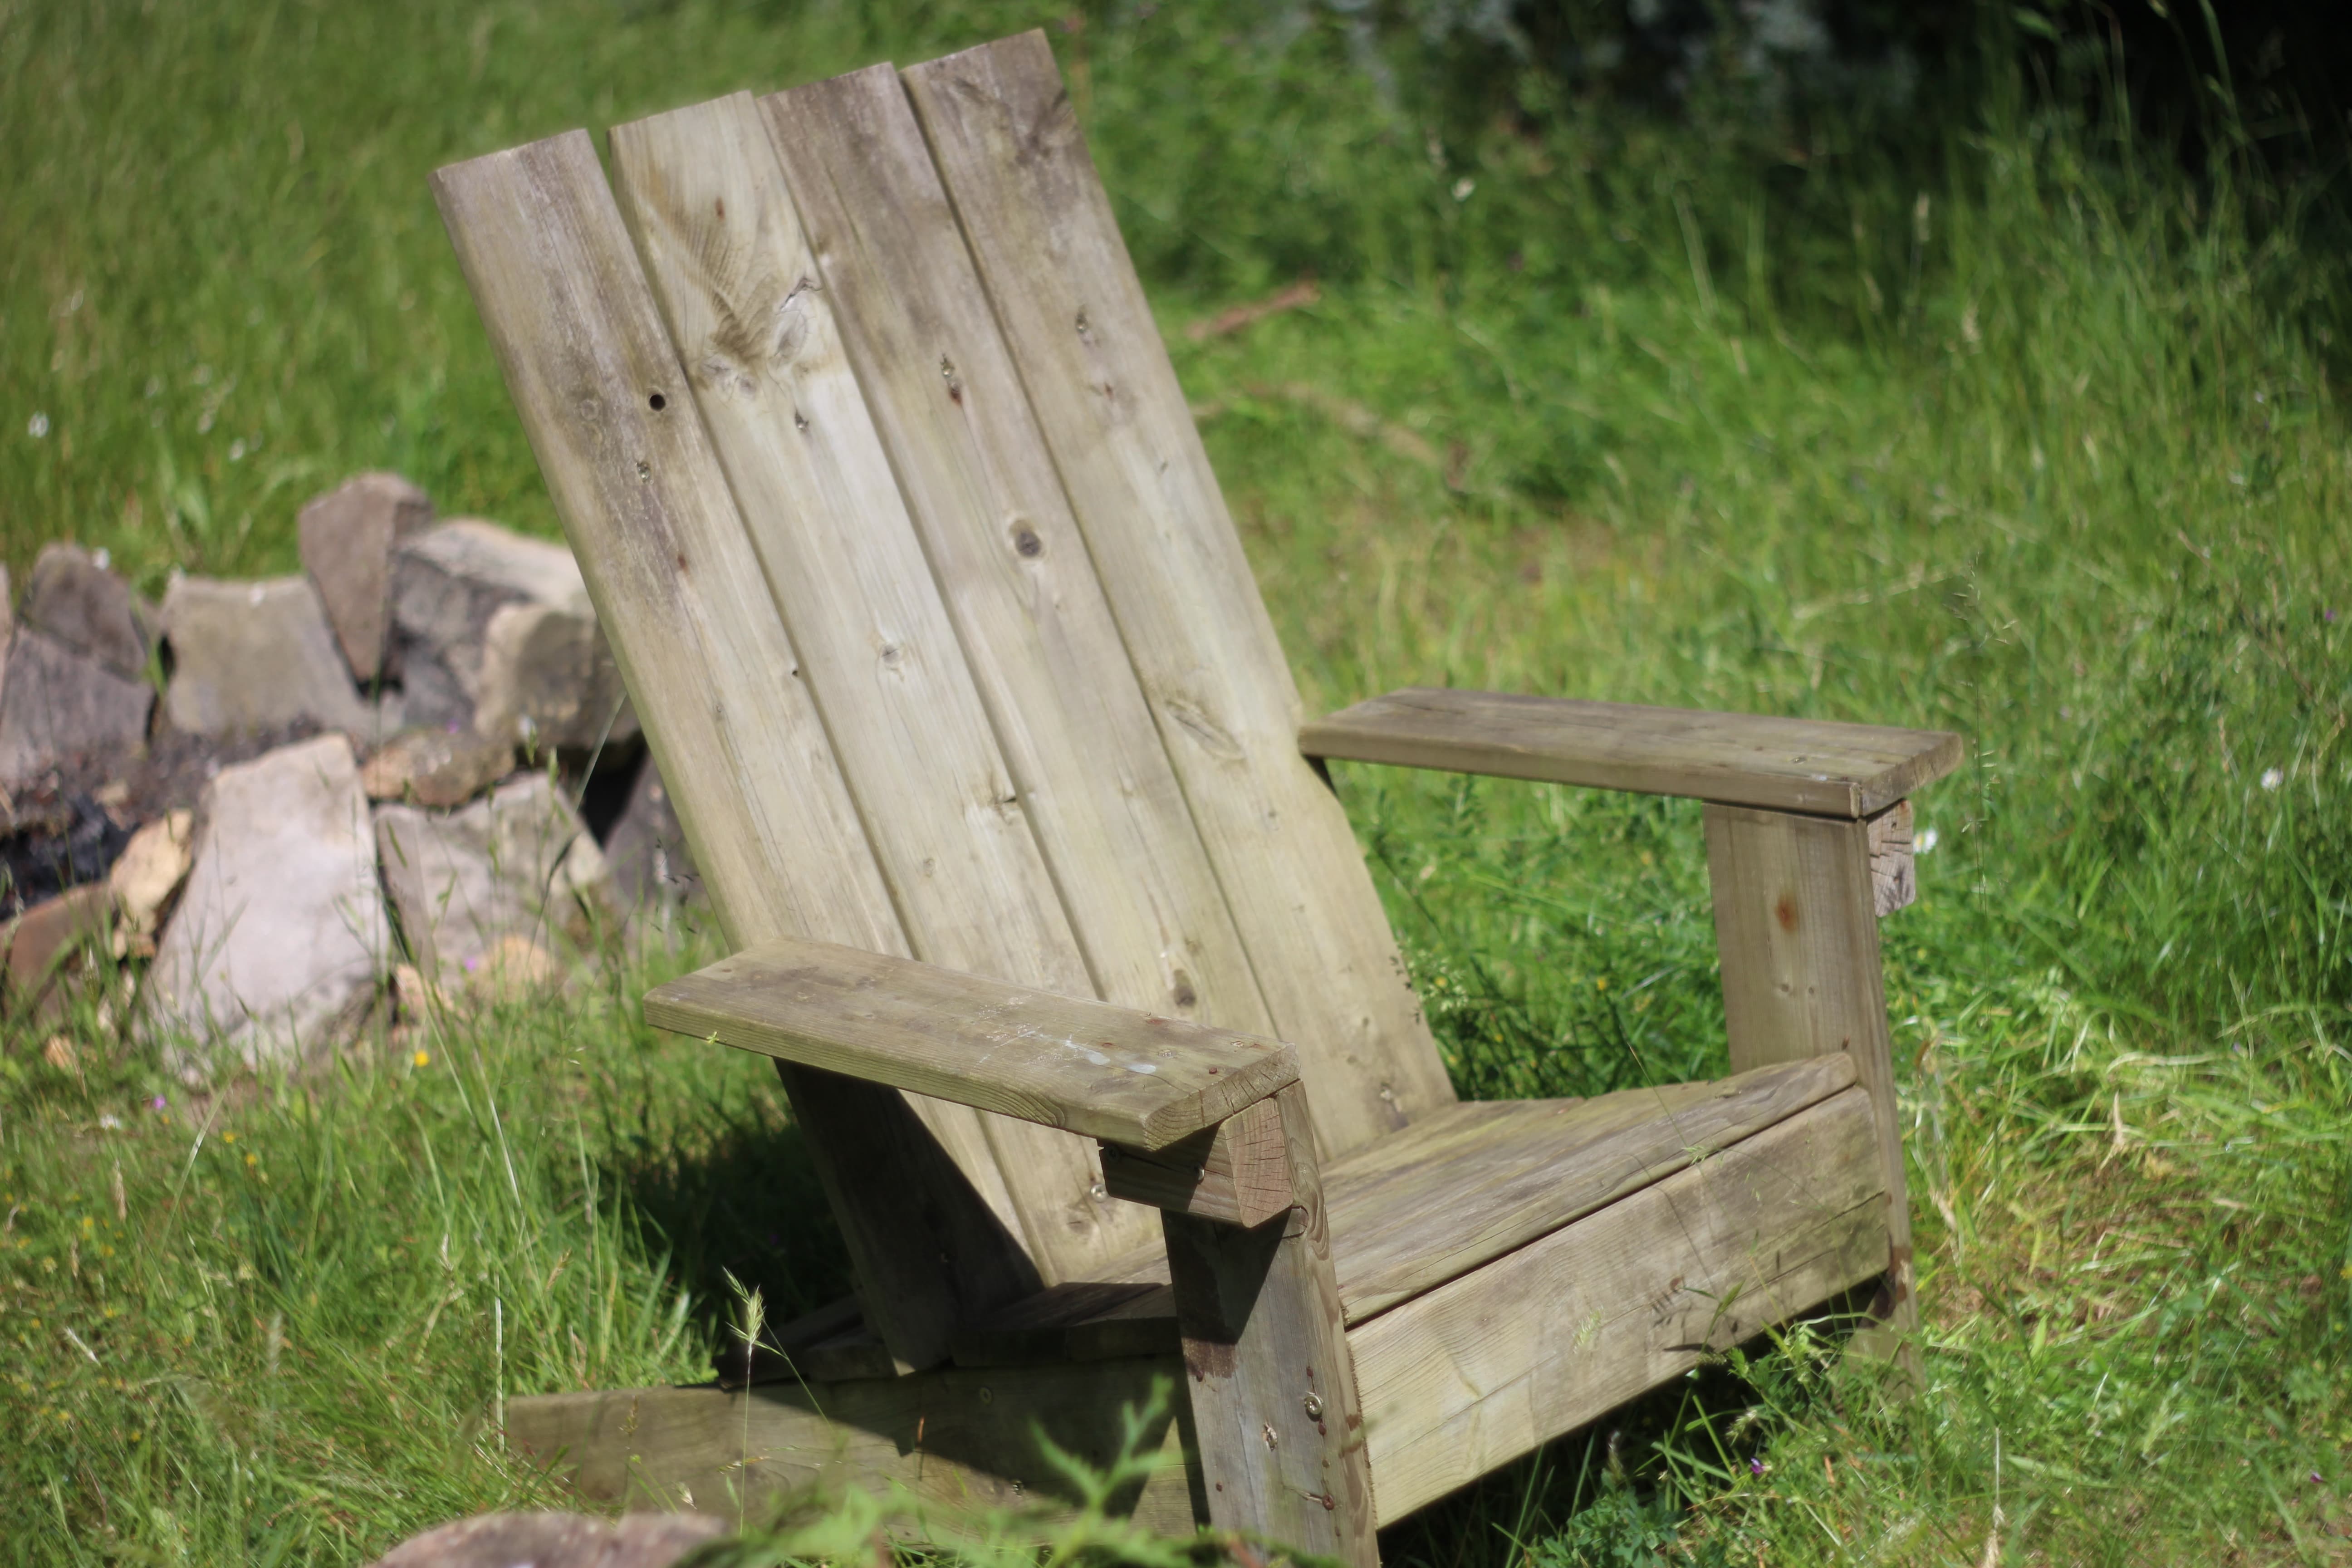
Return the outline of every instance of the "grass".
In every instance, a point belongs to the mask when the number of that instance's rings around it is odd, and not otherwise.
[[[444,160],[728,90],[935,53],[1047,18],[1310,708],[1416,680],[1905,722],[1965,731],[1971,764],[1921,799],[1920,903],[1885,927],[1926,1315],[1926,1395],[1901,1404],[1822,1363],[1804,1332],[1735,1359],[1390,1532],[1390,1560],[1426,1563],[2344,1562],[2352,1559],[2352,1104],[2347,1019],[2352,443],[2331,370],[2346,279],[2315,206],[2229,162],[2187,174],[2065,93],[2027,94],[1995,28],[1981,80],[1896,122],[1748,110],[1721,85],[1681,124],[1551,99],[1529,78],[1510,114],[1366,71],[1336,21],[1282,29],[1218,6],[1054,13],[1006,5],[245,5],[153,3],[0,11],[0,552],[20,573],[45,539],[79,536],[156,589],[169,572],[287,572],[299,502],[355,467],[400,467],[460,510],[551,531],[550,510],[430,207],[423,175]],[[11,1025],[0,1059],[0,1530],[26,1562],[350,1562],[451,1513],[544,1499],[485,1415],[515,1393],[698,1376],[738,1276],[784,1314],[844,1280],[786,1115],[759,1066],[646,1032],[629,998],[697,952],[690,942],[558,1007],[491,1013],[194,1104],[122,1033],[120,989],[87,994],[62,1029]],[[1339,780],[1466,1094],[1578,1093],[1719,1067],[1720,1010],[1694,809],[1670,803],[1349,767]],[[1177,329],[1314,266],[1322,301],[1200,343]],[[70,1072],[40,1054],[52,1032],[79,1047]]]

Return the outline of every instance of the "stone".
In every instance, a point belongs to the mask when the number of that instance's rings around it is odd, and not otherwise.
[[[411,729],[395,735],[371,757],[362,771],[362,784],[371,799],[448,809],[466,804],[511,772],[514,764],[514,744],[488,740],[469,731],[457,731]]]
[[[490,618],[502,606],[520,604],[546,605],[593,619],[593,613],[581,574],[570,552],[562,544],[529,538],[482,519],[457,519],[425,529],[397,546],[393,569],[393,620],[411,723],[433,728],[472,728],[480,689],[484,643]]]
[[[142,956],[152,956],[152,940],[173,895],[178,891],[193,864],[194,812],[184,809],[171,812],[135,831],[109,871],[108,880],[117,912],[114,950],[118,958],[142,948]]]
[[[28,909],[6,926],[5,932],[9,992],[12,1010],[41,997],[58,965],[77,949],[105,935],[113,909],[112,896],[107,882],[95,882],[70,889]]]
[[[652,755],[644,757],[624,807],[609,827],[602,848],[625,918],[633,929],[669,932],[682,910],[701,900],[702,886],[682,828]]]
[[[398,673],[387,658],[391,644],[393,559],[397,544],[431,524],[434,508],[424,491],[394,473],[366,471],[304,505],[298,521],[299,550],[303,565],[315,584],[352,678],[362,688]]]
[[[305,576],[247,582],[184,577],[174,578],[164,596],[161,620],[175,662],[164,702],[166,719],[176,730],[207,736],[264,731],[305,722],[367,736],[374,729],[374,713],[353,689],[316,589]]]
[[[148,667],[152,628],[128,584],[107,568],[104,560],[71,543],[53,542],[44,547],[37,559],[20,616],[23,623],[128,680],[143,680]]]
[[[711,1515],[673,1512],[628,1514],[613,1522],[575,1513],[494,1513],[446,1524],[406,1541],[379,1560],[373,1568],[670,1568],[690,1551],[730,1533],[724,1521]]]
[[[446,815],[393,804],[376,808],[375,828],[386,888],[411,961],[428,984],[446,988],[483,970],[509,937],[544,945],[560,939],[577,948],[606,930],[613,912],[610,879],[600,851],[573,809],[544,773],[514,778],[462,810]]]
[[[580,751],[623,744],[635,738],[638,727],[616,664],[593,616],[544,604],[510,604],[495,610],[485,627],[473,728],[484,736],[542,750]]]
[[[130,756],[143,744],[154,700],[153,689],[142,679],[126,679],[41,632],[26,627],[18,629],[9,643],[4,684],[0,684],[0,786],[13,791],[33,783],[50,771],[80,761]]]
[[[292,1064],[332,1041],[364,1012],[391,961],[391,934],[380,896],[373,833],[351,742],[332,734],[271,751],[248,763],[223,768],[206,787],[195,814],[192,870],[163,934],[147,984],[149,1028],[174,1036],[174,1064],[192,1077],[215,1043],[234,1047],[247,1065]]]

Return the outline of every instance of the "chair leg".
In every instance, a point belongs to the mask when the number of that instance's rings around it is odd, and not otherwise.
[[[1374,1511],[1361,1412],[1336,1281],[1304,1089],[1296,1084],[1277,1096],[1295,1205],[1287,1214],[1250,1229],[1171,1212],[1162,1214],[1186,1374],[1212,1523],[1368,1568],[1378,1564]]]
[[[1708,804],[1705,824],[1732,1066],[1736,1071],[1843,1050],[1853,1058],[1859,1080],[1873,1098],[1886,1185],[1889,1267],[1874,1316],[1906,1348],[1917,1321],[1906,1182],[1867,823]],[[1899,1357],[1913,1371],[1916,1355],[1907,1347]]]

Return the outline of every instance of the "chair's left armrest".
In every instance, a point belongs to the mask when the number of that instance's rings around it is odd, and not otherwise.
[[[645,1017],[656,1027],[709,1038],[796,1063],[1086,1135],[1140,1151],[1157,1151],[1212,1130],[1298,1080],[1297,1053],[1283,1044],[1091,1000],[1068,997],[905,959],[827,943],[785,941],[753,947],[646,994]]]
[[[1783,812],[1850,818],[1871,817],[1958,766],[1964,757],[1961,738],[1949,732],[1452,689],[1404,689],[1308,723],[1300,733],[1300,748],[1308,757],[1387,763],[1678,796]]]

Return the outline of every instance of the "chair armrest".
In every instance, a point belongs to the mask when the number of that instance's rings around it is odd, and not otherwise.
[[[1870,816],[1957,767],[1964,757],[1962,738],[1950,732],[1417,687],[1376,698],[1304,726],[1298,743],[1308,757],[1389,763],[1700,799],[1780,811],[1849,818]]]
[[[908,960],[827,943],[786,941],[756,946],[646,994],[645,1016],[656,1027],[701,1037],[800,1064],[1144,1150],[1156,1150],[1211,1128],[1298,1079],[1297,1054],[1286,1045],[1089,1000],[1075,999]]]

